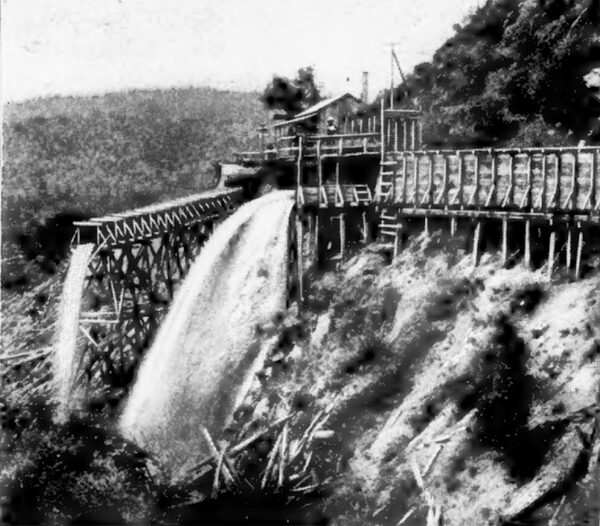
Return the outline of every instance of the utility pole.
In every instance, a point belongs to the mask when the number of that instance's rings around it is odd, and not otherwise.
[[[399,68],[400,76],[403,83],[405,81],[402,70],[401,70],[397,56],[395,52],[395,46],[400,44],[400,42],[389,42],[390,50],[390,108],[394,110],[394,73],[395,65]]]

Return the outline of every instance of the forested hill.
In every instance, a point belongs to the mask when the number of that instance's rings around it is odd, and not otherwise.
[[[230,156],[234,150],[247,148],[255,138],[257,126],[266,118],[257,94],[222,91],[206,88],[136,91],[88,97],[57,97],[31,100],[5,106],[4,139],[3,204],[5,225],[21,229],[61,214],[93,215],[126,209],[198,191],[214,184],[212,163]]]
[[[588,86],[586,75],[594,68],[600,66],[600,0],[488,0],[461,24],[455,26],[455,34],[439,48],[430,61],[419,64],[407,78],[406,85],[397,87],[395,95],[400,105],[411,107],[414,102],[425,110],[425,139],[430,147],[443,146],[555,145],[574,144],[583,139],[590,144],[600,144],[600,95],[597,87]]]

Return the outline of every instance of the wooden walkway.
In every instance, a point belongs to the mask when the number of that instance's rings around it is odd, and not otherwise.
[[[83,221],[73,222],[76,230],[73,242],[78,244],[84,241],[92,241],[101,246],[119,245],[125,243],[132,243],[146,239],[151,239],[182,227],[189,227],[195,224],[205,223],[231,211],[233,207],[241,201],[241,188],[213,190],[120,213],[112,214]]]

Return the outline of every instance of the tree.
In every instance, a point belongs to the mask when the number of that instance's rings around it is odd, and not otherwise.
[[[287,77],[275,76],[266,88],[260,99],[267,109],[274,110],[278,109],[284,111],[287,118],[290,118],[318,102],[321,98],[320,93],[315,81],[314,71],[312,67],[300,68],[296,77],[292,82]]]
[[[566,0],[488,0],[462,24],[455,26],[455,34],[438,49],[430,61],[419,65],[407,78],[406,85],[394,91],[398,106],[410,107],[410,100],[417,97],[424,111],[424,138],[432,146],[482,146],[513,143],[524,138],[537,136],[546,144],[563,144],[597,137],[591,132],[597,124],[600,113],[600,104],[583,78],[600,62],[599,0],[584,0],[577,2]]]

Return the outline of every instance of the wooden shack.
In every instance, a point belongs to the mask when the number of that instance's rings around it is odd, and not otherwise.
[[[273,134],[276,139],[281,137],[311,134],[325,134],[333,132],[340,133],[345,129],[345,125],[350,119],[356,115],[361,105],[361,100],[349,93],[346,93],[339,96],[325,99],[299,113],[294,118],[278,122],[273,125]]]

